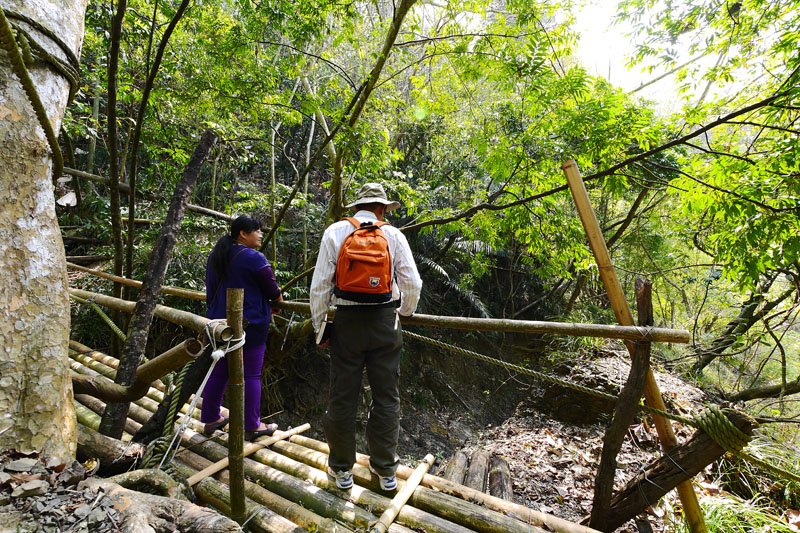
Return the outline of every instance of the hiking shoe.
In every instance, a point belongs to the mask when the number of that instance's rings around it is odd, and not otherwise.
[[[328,474],[335,478],[336,486],[340,489],[345,490],[350,489],[353,485],[353,474],[351,470],[347,470],[335,472],[328,466]]]
[[[396,475],[392,475],[388,477],[381,476],[370,464],[369,468],[371,472],[378,476],[381,489],[385,491],[393,491],[397,488],[397,484]]]

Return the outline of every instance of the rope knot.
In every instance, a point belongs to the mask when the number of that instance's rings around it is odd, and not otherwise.
[[[725,450],[734,453],[741,451],[751,441],[751,436],[744,433],[733,424],[721,410],[715,407],[710,407],[695,418],[698,427],[706,433]]]

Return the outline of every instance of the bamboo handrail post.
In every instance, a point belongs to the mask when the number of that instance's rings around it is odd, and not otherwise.
[[[229,466],[230,474],[230,495],[231,517],[241,525],[246,519],[244,477],[244,392],[243,348],[240,346],[226,355],[229,377],[227,388],[230,406],[230,436],[228,444],[230,462]],[[226,317],[228,325],[232,327],[233,339],[237,340],[242,338],[244,334],[242,322],[244,290],[240,288],[228,288],[226,296]]]
[[[415,490],[433,463],[434,459],[433,455],[428,454],[407,480],[404,487],[392,500],[388,508],[383,512],[378,521],[370,530],[370,533],[386,533],[390,524],[392,523],[399,513],[400,509],[404,506]]]
[[[600,277],[606,289],[612,308],[619,323],[624,326],[632,326],[634,322],[627,300],[615,271],[601,230],[592,207],[583,181],[574,160],[569,160],[560,165],[566,178],[581,221],[597,264]],[[697,497],[689,481],[678,485],[677,490],[691,533],[703,533],[707,531]],[[661,416],[653,415],[654,424],[665,453],[678,444],[671,423]],[[645,388],[645,398],[648,405],[660,410],[666,409],[663,399],[651,369],[647,373]],[[628,341],[627,346],[632,357],[635,353],[633,344]]]

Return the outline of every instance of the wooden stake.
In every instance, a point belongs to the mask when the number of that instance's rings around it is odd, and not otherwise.
[[[401,509],[406,503],[413,493],[433,463],[434,459],[433,455],[428,454],[420,465],[415,469],[413,474],[408,478],[403,488],[392,500],[390,505],[382,514],[378,521],[370,530],[370,532],[381,533],[386,533],[391,523],[395,520]]]
[[[610,258],[602,233],[593,210],[584,184],[574,159],[563,163],[561,168],[565,175],[578,212],[598,267],[599,274],[609,296],[612,308],[619,323],[624,326],[630,326],[634,324],[631,312]],[[697,497],[689,481],[679,484],[677,489],[691,533],[703,533],[707,531]],[[668,420],[654,414],[653,419],[663,450],[667,452],[678,444],[672,427]],[[648,405],[660,410],[665,410],[665,405],[651,368],[647,374],[644,394]],[[633,358],[635,351],[632,343],[626,343]]]
[[[227,389],[229,399],[230,423],[228,446],[230,462],[230,498],[231,516],[238,524],[243,524],[246,519],[243,454],[244,446],[244,387],[243,348],[240,346],[226,355],[229,377]],[[232,329],[233,339],[242,339],[244,335],[242,322],[243,314],[244,290],[240,288],[228,288],[226,295],[226,319],[228,324]]]
[[[302,425],[284,432],[275,431],[277,432],[269,437],[262,437],[258,440],[249,444],[243,451],[243,456],[247,456],[262,448],[269,446],[279,441],[298,434],[310,429],[310,424],[306,423]],[[191,487],[204,478],[211,476],[227,467],[230,459],[226,457],[209,466],[186,480]]]

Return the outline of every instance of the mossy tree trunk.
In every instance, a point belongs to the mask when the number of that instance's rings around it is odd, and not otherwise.
[[[0,51],[0,207],[0,270],[0,354],[0,448],[33,449],[65,461],[74,457],[76,446],[76,428],[68,359],[69,314],[65,254],[55,212],[52,169],[53,157],[43,130],[17,76],[13,72],[6,52]],[[87,0],[0,0],[0,8],[27,17],[55,31],[68,47],[79,55]],[[69,81],[43,63],[36,62],[27,68],[55,132],[59,131],[69,94]],[[58,44],[23,22],[15,20],[52,54],[66,60]]]

